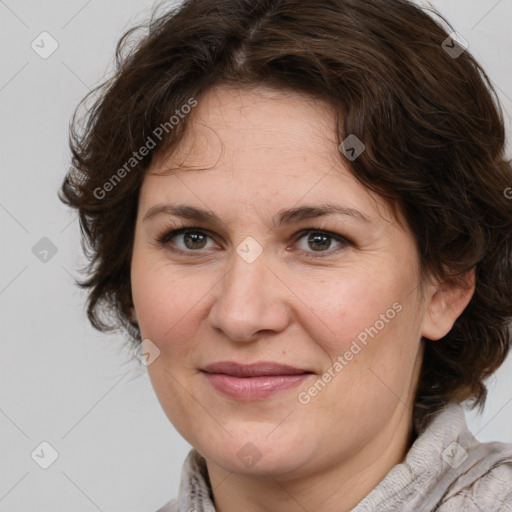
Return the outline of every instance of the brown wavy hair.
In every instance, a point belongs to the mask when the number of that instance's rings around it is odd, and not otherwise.
[[[115,74],[86,97],[77,109],[69,127],[72,164],[59,192],[60,200],[78,210],[84,250],[88,258],[85,279],[76,283],[89,290],[87,312],[92,325],[102,331],[119,330],[129,333],[133,344],[141,343],[140,330],[131,315],[130,267],[139,192],[146,170],[157,152],[171,152],[186,131],[188,117],[180,115],[180,122],[171,128],[169,120],[180,113],[183,106],[213,86],[222,83],[241,87],[259,85],[302,92],[327,101],[334,107],[339,141],[354,133],[367,148],[354,162],[339,154],[356,179],[404,213],[419,248],[423,276],[433,276],[447,282],[459,281],[464,274],[475,268],[476,286],[473,297],[448,334],[438,341],[427,340],[415,401],[416,410],[425,418],[452,400],[483,406],[486,395],[484,381],[504,360],[511,345],[512,291],[512,202],[505,191],[512,191],[512,170],[504,155],[505,136],[502,109],[491,82],[477,61],[448,35],[454,30],[441,15],[401,0],[189,0],[170,10],[161,4],[147,24],[128,30],[117,44]],[[155,147],[141,155],[158,126],[167,126]]]

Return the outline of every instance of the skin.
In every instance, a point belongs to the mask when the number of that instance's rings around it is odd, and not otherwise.
[[[220,512],[313,510],[323,512],[349,510],[370,492],[394,465],[403,460],[412,440],[412,404],[422,358],[423,338],[438,339],[446,334],[469,301],[475,285],[464,291],[441,286],[433,280],[422,284],[417,247],[403,217],[398,224],[385,200],[369,191],[350,174],[339,151],[331,106],[300,94],[261,88],[237,89],[219,85],[204,94],[190,116],[186,135],[174,153],[155,159],[140,190],[131,272],[134,312],[143,336],[159,348],[161,354],[148,368],[150,378],[164,412],[182,436],[206,458],[216,506]],[[206,364],[228,360],[244,363],[272,361],[314,371],[303,384],[260,401],[241,401],[219,394],[198,369]],[[298,394],[306,391],[349,349],[353,341],[398,302],[402,309],[344,366],[307,404],[299,403]],[[351,216],[329,215],[272,228],[272,217],[283,209],[328,203],[354,208],[368,218],[368,223]],[[161,203],[181,203],[215,212],[222,222],[212,224],[183,219],[162,213],[143,220],[150,208]],[[262,253],[250,264],[235,249],[250,235],[261,247]],[[158,242],[159,236],[179,227],[201,228],[199,241],[178,234],[164,245]],[[249,442],[262,457],[249,467],[236,455]],[[323,242],[307,239],[320,229],[349,239],[345,244],[332,237]]]

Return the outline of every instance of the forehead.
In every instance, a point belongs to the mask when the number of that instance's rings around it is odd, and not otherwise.
[[[327,158],[333,164],[339,156],[336,152],[336,134],[333,111],[329,104],[300,93],[261,87],[238,88],[221,85],[206,91],[199,100],[197,107],[191,112],[185,135],[169,159],[176,164],[185,164],[189,167],[203,166],[210,160],[213,167],[217,158],[231,158],[240,156],[242,161],[237,162],[237,168],[243,169],[255,162],[255,158],[248,158],[249,154],[259,157],[265,157],[265,162],[269,164],[266,157],[275,159],[282,165],[282,158],[314,159]],[[260,165],[261,172],[274,170],[274,165]]]
[[[219,85],[204,94],[188,120],[186,133],[174,151],[156,158],[146,175],[141,192],[140,200],[146,208],[156,203],[186,197],[199,205],[230,207],[275,203],[279,208],[296,206],[300,203],[336,203],[366,211],[368,216],[377,214],[389,219],[388,205],[354,178],[345,165],[339,152],[333,108],[330,104],[303,94],[258,87],[242,89]]]

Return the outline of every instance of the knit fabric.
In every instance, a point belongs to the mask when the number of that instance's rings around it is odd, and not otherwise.
[[[463,409],[457,404],[450,404],[433,418],[412,445],[403,462],[393,467],[383,479],[351,512],[512,512],[512,444],[496,442],[488,443],[479,443],[468,430]],[[216,512],[209,483],[205,460],[196,450],[192,449],[185,460],[182,471],[178,498],[169,502],[156,512]]]

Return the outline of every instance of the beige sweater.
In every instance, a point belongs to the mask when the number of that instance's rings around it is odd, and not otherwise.
[[[512,444],[498,443],[479,443],[468,430],[463,410],[458,404],[451,404],[433,418],[411,447],[404,462],[393,467],[385,477],[351,512],[512,512]],[[169,502],[156,512],[215,512],[211,491],[207,483],[205,459],[195,450],[191,450],[183,466],[178,499]]]

